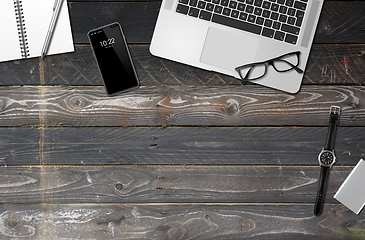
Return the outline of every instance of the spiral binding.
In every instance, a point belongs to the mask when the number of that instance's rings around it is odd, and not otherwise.
[[[29,51],[29,47],[28,45],[26,32],[25,21],[23,13],[22,2],[22,0],[13,0],[14,2],[15,13],[16,17],[18,32],[20,45],[21,53],[23,58],[26,58],[30,56]]]

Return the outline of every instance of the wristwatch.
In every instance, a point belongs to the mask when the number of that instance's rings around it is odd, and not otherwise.
[[[321,167],[317,195],[314,210],[314,215],[319,216],[322,212],[326,190],[328,182],[329,174],[330,170],[336,161],[336,158],[334,152],[335,139],[336,135],[337,126],[339,121],[340,111],[340,107],[336,106],[331,106],[330,111],[329,122],[329,126],[325,146],[320,153],[318,157],[318,160]]]

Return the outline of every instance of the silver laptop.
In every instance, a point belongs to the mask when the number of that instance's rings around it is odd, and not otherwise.
[[[245,77],[236,68],[248,64],[262,62],[293,52],[300,52],[298,68],[304,71],[305,69],[323,3],[323,0],[163,0],[149,50],[153,55],[204,69],[229,75],[240,79]],[[272,66],[268,65],[264,76],[251,82],[291,93],[295,93],[299,91],[304,74],[297,71],[278,71]]]

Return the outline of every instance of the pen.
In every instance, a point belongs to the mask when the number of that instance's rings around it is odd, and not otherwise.
[[[53,35],[54,30],[59,13],[62,5],[63,0],[55,0],[55,4],[53,8],[53,13],[49,27],[41,53],[41,58],[44,58],[48,50],[52,35]]]

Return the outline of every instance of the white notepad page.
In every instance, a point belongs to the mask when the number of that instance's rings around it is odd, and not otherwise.
[[[340,187],[334,196],[334,198],[338,200],[352,211],[357,214],[359,214],[365,204],[365,189],[364,185],[365,181],[365,161],[361,159]]]
[[[0,0],[0,34],[1,32],[0,39],[0,61],[5,61],[13,59],[17,59],[21,58],[21,53],[19,40],[15,13],[13,0]]]
[[[55,2],[54,0],[21,0],[22,7],[24,16],[29,54],[28,58],[37,57],[41,56],[41,52],[53,13],[53,9]],[[17,24],[14,7],[14,0],[0,0],[0,32],[5,32],[8,34],[0,36],[0,61],[5,61],[18,59],[22,58],[21,54]],[[47,55],[56,54],[75,51],[74,50],[72,35],[67,4],[67,0],[64,0],[59,14],[57,22],[49,48]]]

